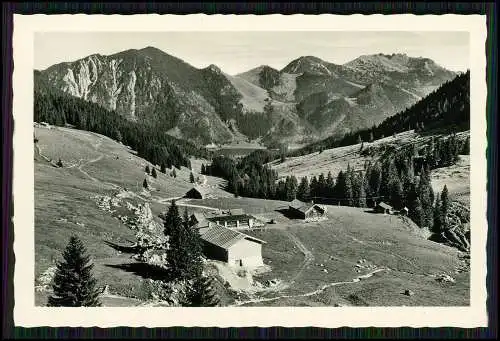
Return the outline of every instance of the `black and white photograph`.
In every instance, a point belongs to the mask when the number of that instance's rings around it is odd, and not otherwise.
[[[471,80],[478,71],[479,91],[485,88],[484,67],[473,58],[474,37],[469,29],[417,26],[331,29],[253,29],[249,26],[223,30],[143,29],[134,25],[106,28],[39,29],[32,31],[31,82],[22,91],[32,96],[32,110],[19,114],[24,123],[23,137],[33,137],[33,155],[27,138],[25,144],[34,180],[17,180],[33,186],[33,227],[22,232],[32,231],[32,269],[31,285],[34,306],[51,312],[66,307],[91,308],[136,308],[154,315],[162,308],[220,308],[328,308],[341,314],[343,308],[386,308],[481,307],[484,288],[479,287],[480,302],[472,303],[473,277],[484,287],[484,268],[471,269],[475,255],[484,260],[485,209],[482,205],[486,182],[484,152],[485,129],[470,120],[485,121],[485,114],[471,108],[471,99],[484,111],[486,93],[471,93]],[[476,174],[477,185],[471,184],[471,174]],[[74,22],[90,23],[91,17]]]

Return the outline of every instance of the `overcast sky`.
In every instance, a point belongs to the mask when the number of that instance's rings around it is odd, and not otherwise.
[[[404,53],[414,57],[429,57],[437,63],[451,70],[464,72],[469,66],[469,32],[395,32],[391,31],[379,32],[369,31],[365,32],[345,31],[255,32],[225,32],[49,32],[35,34],[35,45],[34,68],[40,70],[61,62],[76,60],[95,53],[106,55],[129,49],[139,49],[149,46],[154,46],[199,68],[215,64],[225,72],[233,75],[264,64],[279,69],[300,56],[312,55],[333,63],[342,64],[364,54],[387,53]]]

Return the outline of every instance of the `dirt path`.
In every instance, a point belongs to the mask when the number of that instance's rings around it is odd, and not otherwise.
[[[236,302],[233,306],[240,306],[251,303],[255,303],[275,301],[280,299],[289,298],[307,297],[311,296],[316,295],[331,287],[340,285],[349,284],[354,284],[359,282],[363,279],[366,279],[371,277],[376,273],[383,271],[390,271],[387,269],[377,269],[364,275],[359,276],[354,278],[350,281],[334,282],[324,285],[318,289],[307,293],[294,295],[284,295],[276,297],[268,298],[259,298]]]
[[[289,238],[299,250],[303,253],[305,257],[304,260],[299,267],[298,271],[290,281],[292,285],[308,266],[314,261],[314,256],[311,251],[307,249],[305,245],[300,241],[301,240],[288,231],[286,231]]]

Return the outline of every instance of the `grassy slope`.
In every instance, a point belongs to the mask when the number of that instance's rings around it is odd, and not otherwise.
[[[269,242],[263,248],[264,261],[273,268],[272,272],[261,276],[262,280],[278,277],[286,281],[292,279],[303,260],[298,251],[290,241],[289,234],[296,236],[314,256],[314,260],[307,266],[296,280],[294,285],[281,294],[288,295],[297,295],[313,291],[325,284],[333,282],[349,281],[370,271],[365,269],[359,273],[355,272],[356,262],[362,258],[380,268],[390,268],[390,271],[377,273],[372,278],[353,284],[347,284],[331,287],[316,295],[308,297],[284,298],[276,301],[250,304],[251,305],[275,305],[289,304],[318,306],[340,304],[354,305],[358,302],[367,305],[468,305],[469,280],[468,273],[455,274],[455,270],[460,264],[457,255],[457,250],[419,237],[409,231],[412,224],[405,223],[399,217],[373,214],[357,208],[328,206],[329,220],[317,223],[286,223],[283,229],[254,232],[252,234]],[[456,279],[456,283],[440,283],[429,275],[447,273]],[[402,294],[406,288],[415,292],[415,296],[409,297]],[[322,272],[325,267],[329,273]],[[317,266],[324,263],[324,267]]]
[[[188,204],[226,208],[243,208],[250,213],[276,220],[277,224],[269,226],[273,229],[252,233],[268,242],[263,249],[263,256],[274,271],[262,275],[260,280],[280,278],[286,281],[296,277],[294,285],[282,293],[267,294],[268,296],[288,294],[293,295],[309,292],[327,283],[349,280],[361,274],[354,271],[354,265],[362,257],[380,267],[390,267],[392,271],[379,273],[370,279],[359,283],[335,286],[310,297],[285,298],[270,302],[256,303],[256,305],[291,305],[316,306],[337,304],[400,305],[463,305],[468,303],[468,273],[454,275],[453,271],[457,265],[456,250],[418,237],[408,231],[409,225],[394,217],[370,214],[358,208],[329,207],[330,220],[324,222],[305,224],[290,220],[275,210],[285,207],[288,203],[258,199],[228,197],[215,199],[191,200]],[[100,210],[90,196],[100,193],[110,194],[117,192],[107,182],[135,191],[135,185],[145,177],[143,170],[146,163],[122,145],[99,135],[70,129],[35,129],[43,154],[54,159],[61,158],[66,168],[56,168],[38,158],[35,162],[35,271],[37,277],[58,258],[70,235],[75,232],[86,244],[96,263],[96,276],[101,284],[108,284],[112,293],[133,296],[141,296],[141,274],[107,266],[134,263],[128,254],[120,254],[103,242],[128,243],[134,240],[134,233],[109,214]],[[189,169],[177,170],[178,176],[175,180],[160,173],[158,179],[147,178],[157,190],[152,196],[166,198],[181,195],[189,188]],[[427,274],[449,272],[458,282],[441,284]],[[304,254],[292,240],[295,236],[314,257],[313,261],[304,265]],[[117,298],[107,298],[107,305],[137,305],[137,301],[124,302]],[[165,204],[151,203],[155,215],[165,209]],[[209,184],[216,187],[222,185],[219,179],[208,177]],[[409,297],[400,294],[405,288],[415,291],[415,296]],[[329,273],[323,273],[317,263],[324,263]],[[37,292],[37,302],[43,302],[45,296]],[[91,179],[78,169],[82,163],[82,170],[98,181]],[[197,162],[193,164],[195,172],[201,163]],[[93,163],[85,164],[90,160],[97,160]],[[297,273],[302,264],[303,270]]]
[[[108,266],[135,262],[126,254],[121,254],[103,242],[107,240],[119,244],[130,244],[135,242],[135,233],[109,214],[100,210],[92,197],[97,194],[113,195],[122,187],[136,192],[136,183],[139,182],[139,191],[142,191],[142,182],[145,177],[154,189],[151,196],[166,198],[183,195],[190,187],[188,169],[177,170],[178,177],[174,179],[158,171],[158,178],[154,179],[144,173],[146,162],[132,153],[126,147],[103,136],[83,131],[61,128],[46,129],[37,127],[34,132],[38,138],[42,154],[55,160],[61,157],[64,168],[56,168],[37,156],[35,163],[35,271],[36,277],[52,266],[66,245],[71,234],[75,233],[82,239],[94,259],[96,277],[102,285],[109,284],[111,292],[135,296],[140,295],[141,276]],[[154,215],[165,209],[165,205],[155,204],[151,205]],[[78,169],[78,165],[83,165],[81,169],[98,181],[92,180]],[[127,200],[135,204],[144,201],[137,198]],[[115,189],[111,185],[120,186]],[[93,163],[86,163],[98,159]]]

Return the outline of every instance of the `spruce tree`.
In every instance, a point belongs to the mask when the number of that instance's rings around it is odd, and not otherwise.
[[[307,177],[305,176],[302,178],[297,190],[297,198],[300,200],[305,201],[309,198],[310,194],[309,182]]]
[[[195,182],[195,178],[193,173],[191,171],[189,179],[190,183],[194,183]]]
[[[321,173],[318,178],[318,185],[317,183],[318,189],[318,196],[323,197],[325,197],[326,187],[326,181],[325,177],[323,173]]]
[[[191,227],[190,221],[186,210],[182,219],[179,214],[178,207],[173,200],[165,218],[164,227],[164,233],[168,238],[169,248],[167,252],[167,261],[171,277],[175,279],[190,279],[195,278],[201,274],[202,267],[201,258],[202,252],[201,239],[199,235],[198,230]]]
[[[160,170],[161,172],[165,174],[166,172],[166,167],[164,163],[161,163]]]
[[[146,165],[145,170],[145,171],[149,176],[150,174],[150,169],[149,165]]]
[[[441,201],[439,195],[436,195],[435,205],[434,206],[433,223],[432,232],[436,233],[440,233],[441,232],[443,227],[442,214],[442,210]]]
[[[334,195],[335,185],[335,181],[331,172],[330,170],[327,175],[326,182],[324,197],[333,197]]]
[[[319,196],[318,189],[318,181],[316,176],[313,176],[310,183],[310,195],[311,197],[315,197]]]
[[[203,276],[199,276],[194,280],[192,284],[188,286],[186,296],[184,300],[181,303],[182,306],[195,307],[214,307],[220,305],[220,299],[216,291],[213,287],[213,282],[211,278]]]
[[[149,185],[148,184],[147,179],[144,179],[143,184],[143,188],[148,189]]]
[[[53,307],[90,307],[101,306],[99,299],[99,291],[97,287],[97,283],[92,273],[93,265],[91,262],[84,245],[76,236],[72,236],[63,253],[63,261],[58,262],[53,285],[53,293],[49,296],[47,305]]]
[[[157,178],[157,173],[155,168],[152,168],[151,175],[153,178]]]
[[[448,190],[446,185],[445,184],[441,193],[441,225],[442,223],[441,229],[447,229],[448,227],[448,221],[447,216],[449,212],[450,206],[450,202],[448,196]]]

